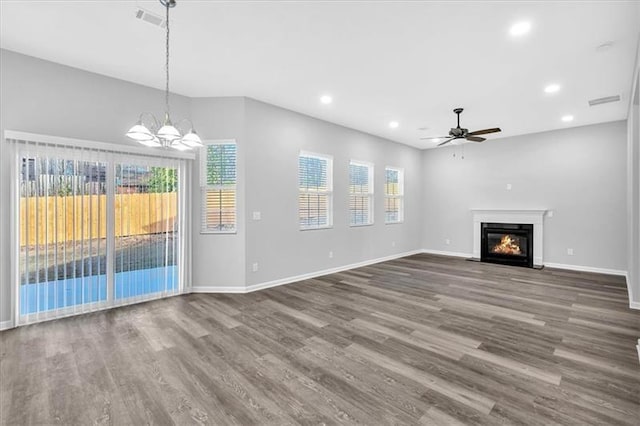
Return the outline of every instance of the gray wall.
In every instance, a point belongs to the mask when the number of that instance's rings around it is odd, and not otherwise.
[[[635,89],[632,93],[633,100],[630,104],[628,119],[627,166],[627,176],[628,224],[628,237],[627,241],[628,259],[628,283],[631,302],[636,309],[640,309],[640,105],[640,42],[636,59],[636,67],[634,75]]]
[[[202,288],[222,290],[230,288],[245,289],[245,240],[246,236],[245,215],[245,189],[246,185],[245,172],[245,153],[247,146],[245,134],[245,98],[192,98],[192,118],[200,135],[206,140],[235,139],[237,144],[237,173],[239,178],[237,185],[237,234],[200,234],[201,207],[201,193],[198,189],[200,176],[199,157],[193,169],[192,228],[193,229],[192,248],[193,287],[197,290]]]
[[[626,222],[626,121],[608,123],[488,141],[481,144],[465,144],[464,149],[465,158],[461,161],[462,146],[423,151],[423,211],[425,219],[423,247],[427,249],[471,254],[473,250],[472,219],[471,208],[533,209],[538,208],[553,210],[555,216],[545,218],[544,239],[544,262],[627,271],[626,248],[627,230]],[[567,255],[567,248],[574,248],[574,256]],[[507,184],[513,185],[511,190],[506,189]]]
[[[421,179],[419,150],[247,98],[246,107],[246,207],[246,282],[250,285],[346,265],[419,249],[423,221],[420,210]],[[334,204],[333,229],[299,231],[297,215],[298,190],[297,186],[298,156],[301,150],[309,151],[333,156],[334,184]],[[374,163],[375,222],[372,226],[350,227],[348,213],[348,163],[352,159]],[[405,171],[405,220],[403,224],[384,225],[384,166],[402,167]],[[261,212],[261,221],[252,220],[254,210]],[[257,272],[252,271],[253,262],[260,264]],[[329,259],[329,251],[333,251],[334,257]]]
[[[122,144],[133,144],[123,135],[136,121],[141,111],[150,111],[159,116],[164,100],[163,91],[153,89],[0,49],[0,248],[0,322],[11,320],[10,239],[10,184],[9,167],[10,163],[9,146],[4,140],[4,129]],[[171,104],[174,117],[189,117],[190,99],[172,95]]]

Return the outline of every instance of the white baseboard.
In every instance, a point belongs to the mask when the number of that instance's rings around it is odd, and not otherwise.
[[[422,249],[421,251],[422,253],[439,255],[455,257],[470,258],[474,256],[470,253],[466,253],[456,252],[444,251],[428,249]]]
[[[422,250],[415,250],[407,252],[401,253],[364,261],[332,268],[314,272],[261,283],[247,286],[247,292],[255,291],[309,279],[321,276],[353,269],[400,258],[422,253]]]
[[[193,286],[190,291],[192,293],[246,293],[246,288],[243,286]]]
[[[546,267],[553,268],[568,270],[584,272],[588,272],[604,274],[620,276],[626,276],[627,272],[623,270],[610,269],[604,268],[593,267],[577,265],[565,264],[553,263],[545,262],[544,264]]]
[[[0,331],[1,331],[13,328],[14,327],[14,323],[13,320],[9,320],[5,321],[0,321]]]
[[[284,278],[242,287],[241,286],[229,287],[195,286],[190,290],[194,293],[247,293],[283,285],[301,281],[343,271],[357,268],[413,255],[422,253],[424,251],[419,249],[407,252],[400,253],[378,258],[350,264],[328,269],[313,272]]]
[[[633,309],[640,310],[640,302],[632,301],[630,301],[630,308]]]

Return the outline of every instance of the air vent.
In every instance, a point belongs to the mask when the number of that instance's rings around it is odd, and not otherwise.
[[[620,101],[620,96],[618,95],[614,95],[616,96],[611,96],[595,99],[589,100],[589,104],[590,106],[594,106],[602,104]]]
[[[164,28],[166,27],[166,20],[162,17],[158,15],[152,13],[142,8],[138,8],[137,7],[135,17],[146,22],[159,27]]]

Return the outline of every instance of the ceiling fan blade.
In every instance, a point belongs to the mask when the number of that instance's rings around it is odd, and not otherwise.
[[[429,140],[444,139],[452,137],[449,135],[445,136],[431,137],[425,137],[419,139],[421,140]]]
[[[501,129],[499,128],[489,128],[491,129],[487,129],[470,132],[466,135],[470,136],[474,136],[492,133],[501,132]]]
[[[470,141],[477,142],[482,142],[486,140],[486,138],[479,137],[475,136],[467,136],[466,139]]]
[[[438,147],[446,144],[450,142],[455,139],[457,138],[451,138],[442,142],[437,145]]]

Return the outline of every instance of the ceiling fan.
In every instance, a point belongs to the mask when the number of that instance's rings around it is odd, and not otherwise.
[[[479,136],[481,135],[498,132],[500,132],[501,128],[492,128],[470,132],[466,129],[460,127],[460,115],[463,111],[463,108],[457,108],[452,111],[457,115],[457,127],[451,128],[448,136],[421,138],[421,140],[447,139],[437,145],[438,146],[444,145],[456,139],[465,139],[474,142],[482,142],[487,139]]]

